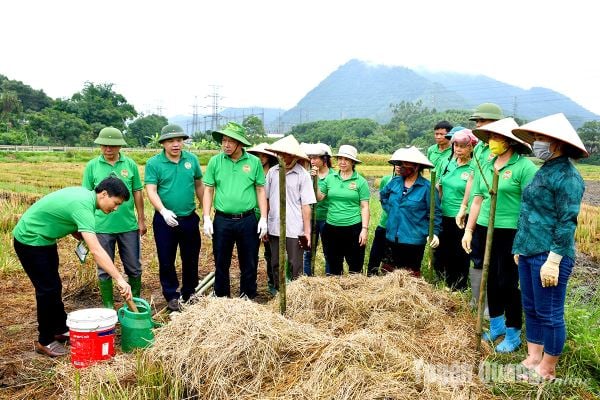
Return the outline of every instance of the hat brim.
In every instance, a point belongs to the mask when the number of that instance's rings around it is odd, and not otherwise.
[[[277,154],[278,155],[287,155],[295,157],[306,161],[310,161],[311,160],[307,156],[289,152],[278,150],[272,149],[274,148],[269,148],[269,152],[270,151]]]
[[[548,133],[539,131],[518,128],[513,130],[512,133],[521,140],[531,145],[532,145],[535,140],[534,134],[537,134],[545,136],[559,141],[569,145],[574,149],[578,150],[579,154],[579,158],[585,158],[589,157],[589,153],[585,150],[578,146],[572,143],[568,142],[562,138],[557,137]]]
[[[227,131],[212,131],[212,136],[214,140],[220,144],[222,141],[222,136],[226,136],[233,139],[238,141],[239,142],[244,146],[251,146],[251,143],[244,137],[236,133]]]
[[[351,160],[355,162],[356,163],[363,163],[360,160],[348,154],[344,153],[338,153],[333,156],[335,157],[343,157]]]

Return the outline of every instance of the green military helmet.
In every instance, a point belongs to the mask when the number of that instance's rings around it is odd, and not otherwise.
[[[127,146],[127,142],[124,140],[122,132],[118,129],[113,127],[106,127],[100,130],[98,137],[95,139],[94,143],[101,145],[112,146]]]
[[[160,143],[168,139],[181,137],[185,139],[189,139],[189,135],[184,132],[181,126],[174,124],[168,124],[161,129],[161,135],[158,140]]]
[[[245,128],[241,125],[235,122],[228,122],[223,129],[213,131],[212,133],[213,139],[219,143],[221,143],[223,135],[227,136],[242,143],[243,146],[250,146],[250,143],[246,137],[246,133]]]
[[[474,121],[480,119],[488,120],[492,120],[496,121],[504,118],[501,107],[494,103],[482,103],[476,107],[473,113],[468,119]]]

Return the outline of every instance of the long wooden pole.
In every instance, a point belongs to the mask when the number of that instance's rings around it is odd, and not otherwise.
[[[430,189],[429,228],[428,232],[429,238],[428,242],[429,244],[428,248],[429,260],[428,266],[430,267],[428,273],[431,277],[433,273],[434,257],[434,253],[433,249],[430,244],[433,238],[434,230],[435,206],[435,190],[436,172],[433,170],[430,171]]]
[[[285,164],[282,158],[279,158],[279,207],[280,224],[279,247],[279,289],[280,311],[281,314],[285,314],[286,308],[286,185]]]
[[[476,329],[476,335],[477,351],[479,352],[481,348],[481,340],[483,320],[488,277],[494,231],[495,215],[496,210],[497,196],[499,177],[498,171],[494,170],[493,182],[490,191],[490,212],[486,237],[486,243],[485,247],[482,271],[482,276],[480,286],[480,290],[478,302],[478,315]]]
[[[310,252],[311,256],[310,269],[310,274],[311,276],[315,274],[316,245],[317,238],[316,219],[316,210],[317,204],[315,203],[312,208],[311,223],[311,245]],[[317,193],[318,177],[318,172],[317,175],[313,176],[313,190],[316,196]]]

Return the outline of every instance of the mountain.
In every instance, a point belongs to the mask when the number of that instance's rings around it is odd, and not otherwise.
[[[421,99],[425,106],[440,111],[451,109],[472,109],[482,102],[495,102],[503,108],[505,115],[512,115],[527,120],[531,120],[562,111],[577,128],[589,120],[600,120],[600,116],[589,111],[567,97],[551,89],[536,87],[527,90],[481,75],[470,75],[457,73],[416,71],[404,67],[375,65],[356,60],[350,60],[328,76],[316,87],[306,94],[296,106],[284,113],[281,117],[282,122],[287,127],[300,123],[319,120],[328,120],[346,118],[370,118],[382,123],[389,121],[391,114],[389,108],[390,104],[405,101],[414,102]]]

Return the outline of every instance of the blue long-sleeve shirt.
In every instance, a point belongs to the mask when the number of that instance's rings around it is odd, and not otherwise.
[[[530,256],[548,251],[551,251],[560,255],[575,258],[575,233],[580,206],[585,187],[582,177],[575,167],[567,157],[558,157],[544,163],[527,187],[523,191],[522,201],[516,234],[513,244],[513,253]]]
[[[380,198],[383,209],[389,214],[386,226],[386,240],[396,243],[419,245],[425,244],[427,239],[429,226],[429,216],[430,182],[419,175],[413,185],[405,191],[404,186],[404,178],[400,176],[394,177],[380,192]],[[442,216],[438,194],[435,190],[434,235],[440,235]]]

